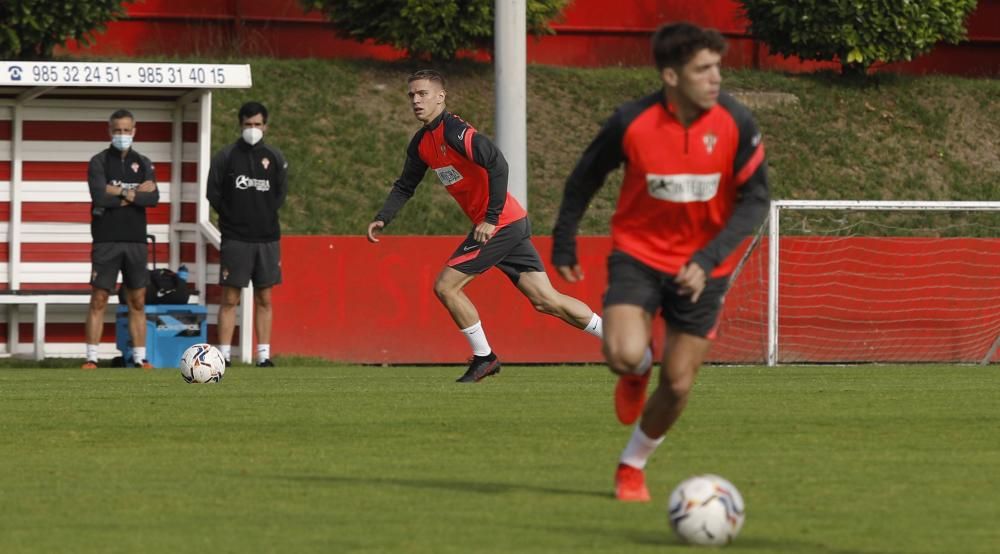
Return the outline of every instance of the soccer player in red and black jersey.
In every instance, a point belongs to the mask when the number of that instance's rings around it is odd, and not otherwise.
[[[613,250],[608,260],[608,287],[604,301],[604,355],[611,370],[620,376],[615,392],[616,413],[624,425],[642,417],[622,455],[616,473],[616,498],[625,501],[649,501],[643,470],[647,461],[685,407],[695,378],[713,340],[729,276],[737,261],[732,253],[766,216],[769,199],[765,159],[760,133],[748,109],[721,91],[720,59],[727,46],[719,33],[682,22],[662,26],[653,36],[653,55],[663,85],[660,91],[620,106],[606,122],[569,176],[554,233],[553,262],[561,276],[572,282],[584,277],[576,257],[575,234],[587,205],[610,171],[625,163],[625,175],[611,226]],[[646,387],[650,373],[639,363],[651,338],[652,318],[659,310],[667,325],[659,384],[646,402]]]
[[[451,257],[436,279],[433,289],[471,345],[473,355],[469,368],[457,382],[477,382],[500,371],[500,361],[489,345],[476,308],[463,291],[464,287],[480,274],[495,266],[505,273],[538,311],[555,316],[599,338],[602,331],[602,319],[581,301],[558,292],[551,285],[539,255],[530,240],[530,224],[525,210],[507,191],[508,168],[502,153],[489,139],[459,117],[445,110],[446,93],[444,79],[438,71],[421,70],[408,77],[408,94],[414,115],[423,125],[410,142],[401,176],[394,184],[382,208],[367,228],[368,241],[379,242],[378,236],[412,195],[429,168],[434,170],[440,181],[472,222],[473,228]]]

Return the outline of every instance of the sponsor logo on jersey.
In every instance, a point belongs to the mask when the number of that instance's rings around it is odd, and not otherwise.
[[[131,164],[131,168],[133,172],[138,172],[140,168],[140,164],[138,162],[134,162]]]
[[[269,159],[270,158],[265,157],[261,159],[261,163],[265,170],[266,170],[270,167],[269,166],[271,163]]]
[[[439,178],[443,186],[450,186],[462,180],[463,177],[454,166],[448,165],[434,170]]]
[[[257,179],[242,175],[238,175],[235,180],[235,188],[239,190],[245,190],[251,188],[253,188],[261,192],[267,192],[270,188],[269,180],[265,179]]]
[[[141,183],[128,183],[116,180],[112,180],[111,183],[113,185],[118,186],[125,190],[129,190],[136,189]]]
[[[466,128],[463,128],[460,133],[459,133],[457,138],[461,141],[465,139],[464,138],[466,132]]]
[[[710,132],[709,132],[702,136],[703,143],[705,147],[708,154],[712,153],[717,143],[718,139],[716,135]]]
[[[648,193],[656,199],[674,202],[697,202],[708,201],[716,196],[721,178],[721,172],[712,174],[678,174],[670,175],[650,174],[646,175]]]

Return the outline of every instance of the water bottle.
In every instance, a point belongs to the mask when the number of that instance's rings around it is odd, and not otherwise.
[[[177,274],[178,278],[186,283],[189,274],[186,265],[181,265],[178,269]]]

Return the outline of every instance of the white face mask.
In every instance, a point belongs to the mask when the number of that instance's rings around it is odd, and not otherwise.
[[[116,134],[112,136],[112,145],[119,150],[124,151],[129,149],[133,141],[133,136],[126,134]]]
[[[244,141],[253,146],[263,138],[263,131],[259,128],[253,127],[243,128],[242,137]]]

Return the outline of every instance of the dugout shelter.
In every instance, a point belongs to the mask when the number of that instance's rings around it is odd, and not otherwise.
[[[32,355],[36,359],[47,357],[82,357],[84,350],[84,320],[89,299],[91,202],[87,182],[88,160],[109,145],[108,116],[122,107],[136,115],[137,127],[134,148],[153,160],[161,199],[158,206],[147,210],[148,232],[156,237],[158,263],[176,270],[182,263],[188,267],[192,284],[201,294],[193,300],[208,305],[210,322],[217,315],[219,230],[211,223],[205,189],[211,154],[212,89],[252,87],[250,65],[210,64],[0,61],[0,300],[0,355]],[[239,345],[249,345],[252,338],[252,305],[249,289],[244,292],[240,320]],[[100,350],[102,359],[116,355],[112,305],[107,312]],[[249,361],[252,348],[240,348],[241,359]]]

